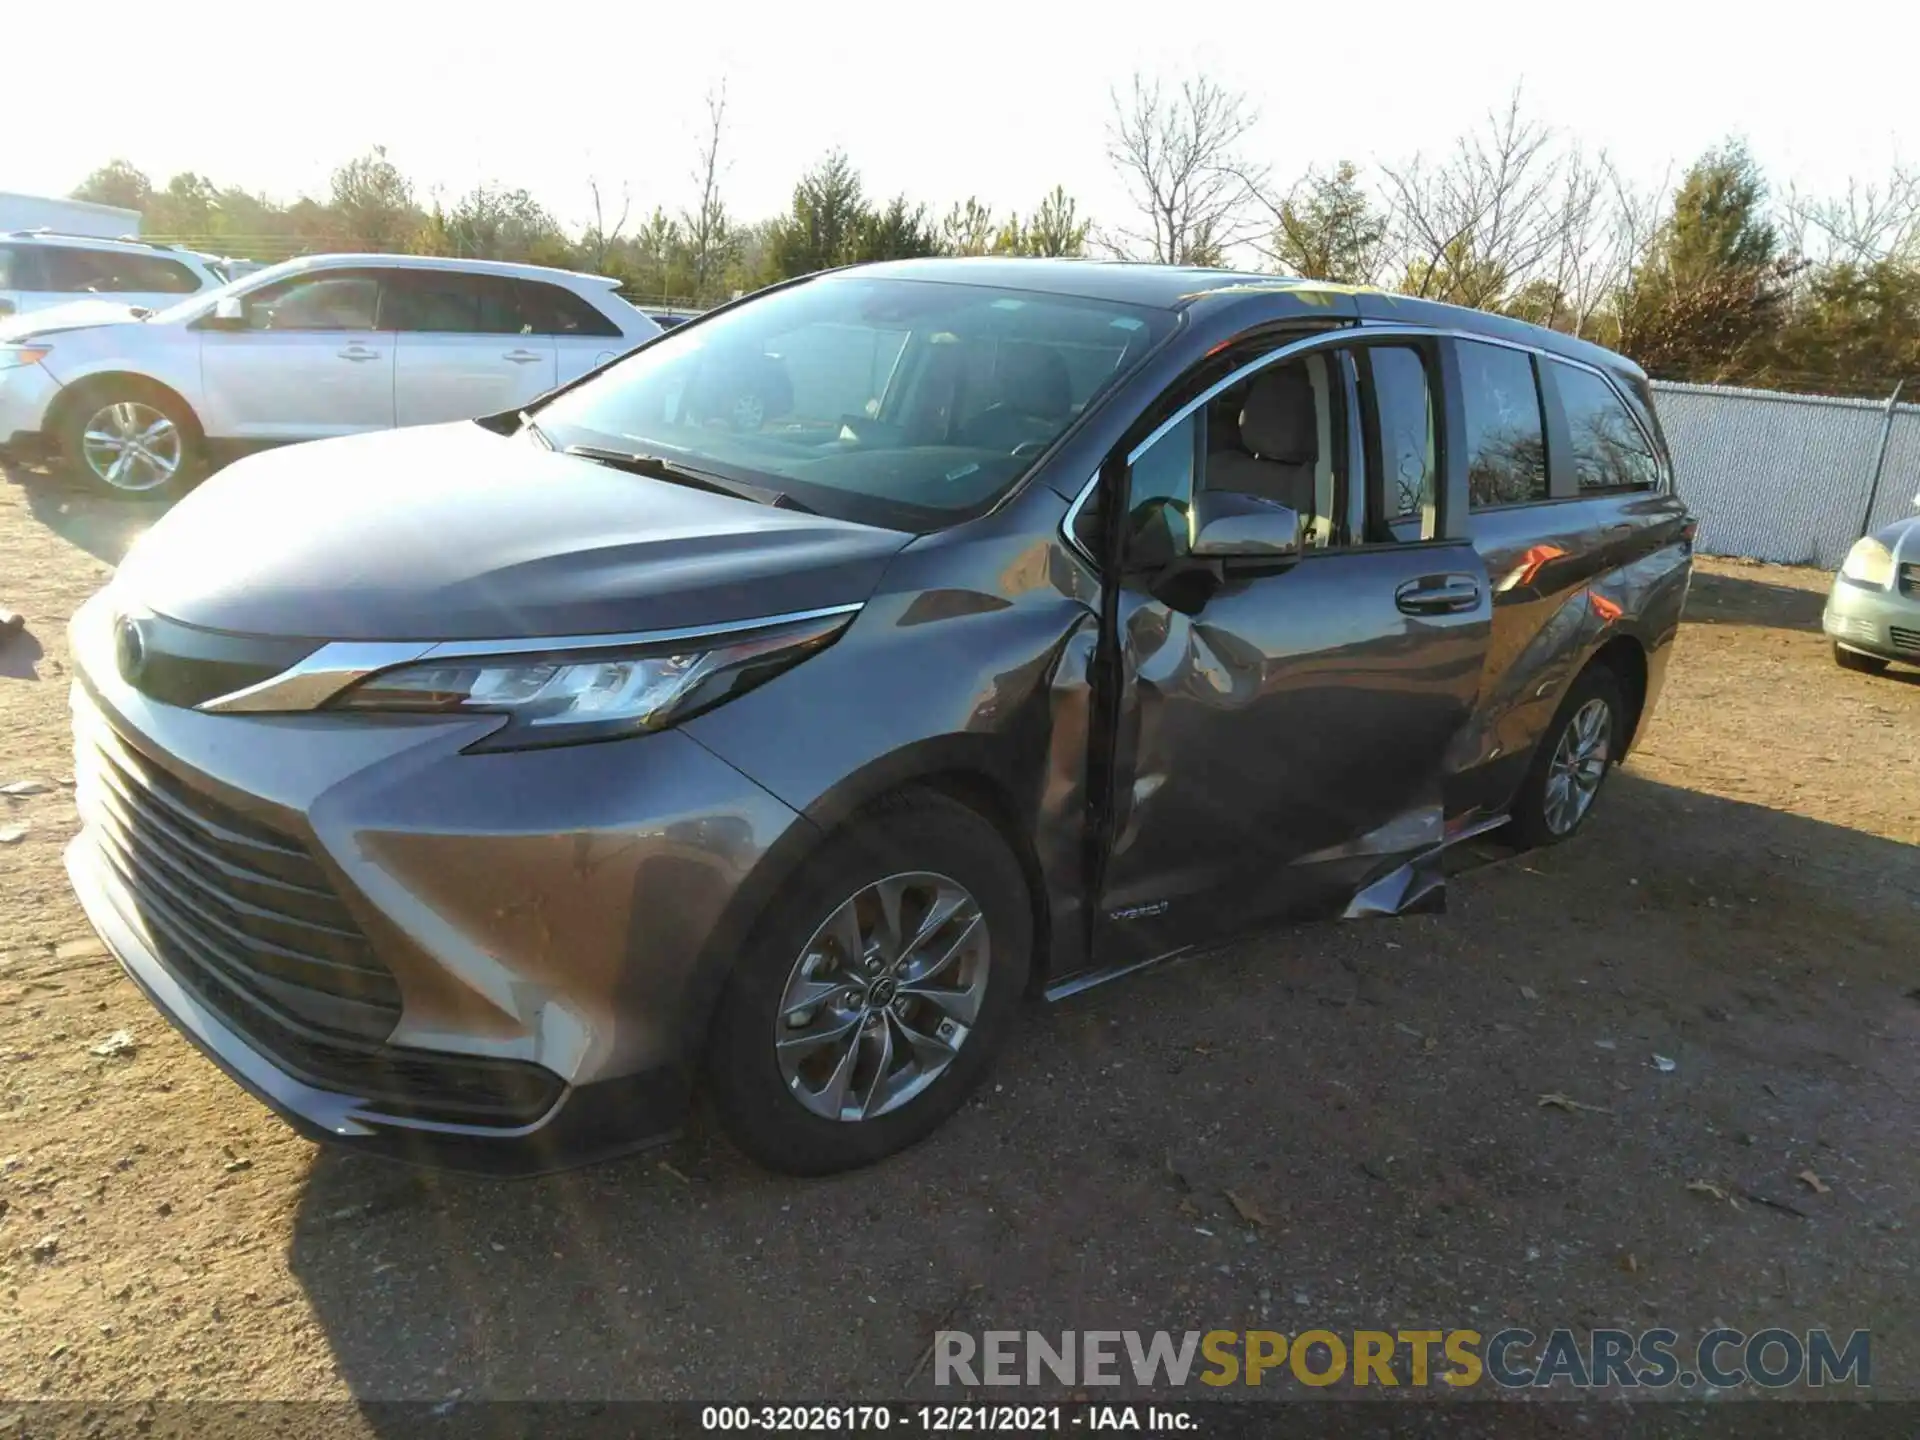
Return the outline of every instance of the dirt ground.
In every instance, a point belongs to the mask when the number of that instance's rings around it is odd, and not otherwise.
[[[0,1397],[927,1398],[935,1393],[919,1360],[935,1328],[1035,1330],[1572,1326],[1872,1329],[1876,1393],[1920,1397],[1920,987],[1920,673],[1861,677],[1834,667],[1818,629],[1825,574],[1704,560],[1661,709],[1581,837],[1548,853],[1466,856],[1445,916],[1292,929],[1030,1012],[986,1091],[928,1144],[868,1173],[801,1183],[756,1172],[702,1122],[669,1150],[545,1180],[491,1183],[344,1158],[300,1140],[178,1039],[92,940],[59,865],[76,820],[70,792],[64,623],[150,516],[19,482],[0,482],[0,603],[25,612],[30,632],[0,646],[0,781],[45,780],[49,791],[0,802],[0,892]]]

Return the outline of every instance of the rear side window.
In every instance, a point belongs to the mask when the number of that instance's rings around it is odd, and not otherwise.
[[[387,271],[383,277],[380,327],[384,330],[420,333],[504,335],[527,333],[533,328],[522,311],[515,283],[508,277],[428,269]]]
[[[49,290],[64,293],[142,293],[191,294],[201,288],[198,276],[183,264],[155,255],[60,247],[49,247],[44,254]]]
[[[1554,367],[1552,374],[1568,424],[1572,462],[1578,488],[1583,492],[1649,488],[1658,484],[1659,466],[1645,436],[1619,396],[1604,379],[1590,371],[1557,362],[1550,362]]]
[[[1423,538],[1435,534],[1437,474],[1434,407],[1426,366],[1419,351],[1403,346],[1372,346],[1356,350],[1363,405],[1370,405],[1377,425],[1379,478],[1377,510],[1370,506],[1369,524],[1420,520]],[[1377,533],[1369,538],[1384,539],[1389,536]]]
[[[618,337],[623,333],[613,321],[579,296],[562,287],[542,282],[519,280],[514,282],[520,291],[520,304],[531,333],[561,336],[601,337]]]
[[[1545,435],[1539,394],[1531,358],[1524,352],[1472,341],[1458,341],[1463,393],[1470,502],[1473,508],[1531,503],[1548,499]]]

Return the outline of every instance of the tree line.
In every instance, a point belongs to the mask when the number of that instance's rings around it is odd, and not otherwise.
[[[1060,185],[1025,211],[1002,211],[974,196],[939,211],[905,196],[872,196],[848,155],[830,152],[797,180],[784,213],[748,222],[726,203],[725,89],[709,95],[684,207],[637,210],[629,193],[589,182],[590,220],[571,231],[526,190],[484,184],[452,200],[422,192],[379,146],[335,169],[325,195],[286,202],[184,171],[159,186],[127,160],[115,159],[86,177],[73,196],[140,210],[146,235],[268,261],[321,250],[399,251],[516,260],[613,274],[637,301],[698,306],[837,264],[937,255],[1102,256],[1195,265],[1228,265],[1403,292],[1513,315],[1621,350],[1660,378],[1882,397],[1904,378],[1920,392],[1920,170],[1903,167],[1829,197],[1776,192],[1739,141],[1723,142],[1655,186],[1636,185],[1609,160],[1527,114],[1519,92],[1447,147],[1365,167],[1350,160],[1280,180],[1250,153],[1257,116],[1247,98],[1200,77],[1173,86],[1138,78],[1113,96],[1106,156],[1128,195],[1125,212],[1096,225]]]

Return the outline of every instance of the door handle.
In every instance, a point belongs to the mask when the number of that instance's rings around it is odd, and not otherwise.
[[[504,352],[503,359],[516,364],[535,363],[547,358],[540,354],[522,349]]]
[[[1475,577],[1459,574],[1423,576],[1403,583],[1395,590],[1395,603],[1402,612],[1412,615],[1430,615],[1454,613],[1473,609],[1480,603],[1481,588]]]
[[[340,358],[355,362],[359,362],[378,359],[382,357],[382,352],[370,348],[359,346],[351,346],[338,352]]]

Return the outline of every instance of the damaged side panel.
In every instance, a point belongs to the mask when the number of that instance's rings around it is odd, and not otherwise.
[[[1279,916],[1395,913],[1439,906],[1444,892],[1437,857],[1444,843],[1449,756],[1478,699],[1490,614],[1484,571],[1470,545],[1381,547],[1308,556],[1286,569],[1228,578],[1193,616],[1128,589],[1117,597],[1118,667],[1111,784],[1112,842],[1102,878],[1097,944],[1103,966],[1126,964],[1224,936]],[[1444,615],[1406,614],[1395,596],[1436,576],[1472,577],[1479,597],[1470,610]]]

